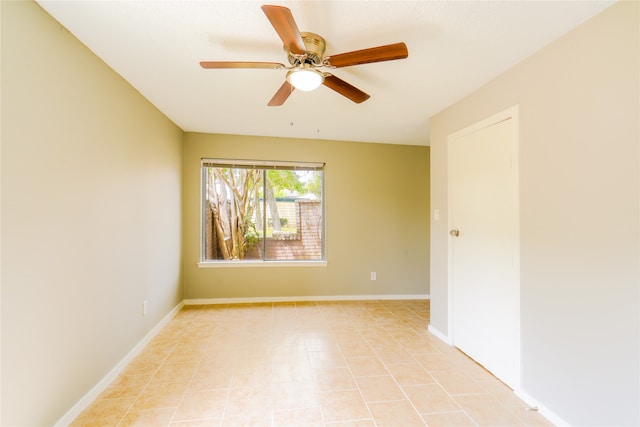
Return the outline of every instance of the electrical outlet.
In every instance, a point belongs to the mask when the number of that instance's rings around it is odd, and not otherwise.
[[[148,310],[148,304],[147,300],[144,300],[142,306],[142,313],[144,317],[147,314]]]
[[[371,272],[370,275],[370,280],[375,281],[377,278],[376,272]]]

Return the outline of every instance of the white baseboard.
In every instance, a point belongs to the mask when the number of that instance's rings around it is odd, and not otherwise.
[[[453,345],[452,341],[449,337],[448,335],[444,334],[430,324],[428,326],[428,331],[442,341],[449,345]]]
[[[553,424],[558,427],[570,427],[571,425],[560,417],[559,415],[545,406],[540,404],[537,400],[532,397],[527,393],[521,389],[516,389],[518,390],[514,390],[514,394],[521,399],[531,407],[537,408],[539,413],[549,421]]]
[[[365,301],[384,300],[430,300],[430,294],[412,294],[410,295],[343,295],[321,296],[304,296],[282,297],[261,297],[239,298],[218,298],[196,299],[184,299],[184,305],[203,305],[224,304],[247,303],[261,303],[284,302],[326,301],[354,301],[361,300]]]
[[[158,333],[184,306],[184,302],[180,302],[177,306],[172,309],[159,323],[150,330],[122,360],[83,397],[53,426],[56,427],[61,427],[70,425],[72,421],[76,418],[97,398],[99,394],[107,388],[120,374],[127,366]]]

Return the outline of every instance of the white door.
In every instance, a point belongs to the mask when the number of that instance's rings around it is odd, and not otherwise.
[[[518,183],[517,156],[517,111],[495,117],[452,135],[448,138],[450,215],[450,238],[451,259],[450,282],[452,302],[452,343],[514,389],[520,387],[520,333]]]

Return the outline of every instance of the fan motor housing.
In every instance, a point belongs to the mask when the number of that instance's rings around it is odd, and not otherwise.
[[[306,56],[303,60],[299,57],[297,57],[288,52],[288,59],[290,64],[294,66],[304,64],[306,64],[318,66],[322,64],[322,60],[326,49],[326,43],[323,37],[317,34],[309,32],[300,32],[307,52]]]

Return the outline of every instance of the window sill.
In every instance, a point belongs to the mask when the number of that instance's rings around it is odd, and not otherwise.
[[[322,261],[202,261],[197,263],[198,268],[237,268],[274,267],[327,267],[328,262],[324,260]]]

